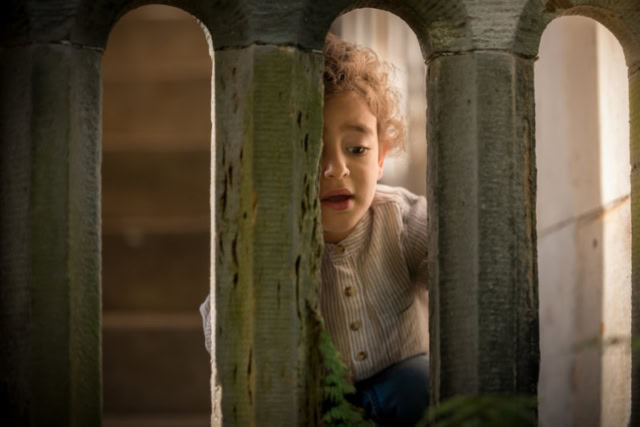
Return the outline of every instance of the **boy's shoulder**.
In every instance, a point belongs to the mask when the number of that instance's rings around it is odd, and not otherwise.
[[[379,184],[376,185],[376,191],[372,204],[374,208],[385,205],[391,204],[397,206],[403,213],[424,203],[426,206],[426,200],[424,196],[417,195],[402,187],[395,187]]]
[[[404,257],[412,272],[416,272],[421,264],[426,261],[427,251],[428,231],[427,205],[425,196],[417,195],[403,188],[378,185],[372,206],[372,211],[379,214],[380,222],[387,231],[391,232],[395,230]]]
[[[426,247],[428,226],[426,198],[415,194],[403,188],[383,185],[378,185],[371,207],[375,217],[379,217],[379,222],[387,234],[396,232],[405,257],[415,270],[425,256],[427,251]]]

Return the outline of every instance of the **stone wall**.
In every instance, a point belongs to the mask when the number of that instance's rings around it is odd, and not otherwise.
[[[628,424],[630,399],[631,351],[628,340],[631,330],[631,235],[629,163],[628,93],[623,52],[613,35],[594,20],[581,17],[565,17],[551,23],[544,32],[536,68],[536,97],[538,188],[537,198],[539,287],[540,291],[541,373],[538,391],[540,399],[540,420],[543,425],[610,426]]]

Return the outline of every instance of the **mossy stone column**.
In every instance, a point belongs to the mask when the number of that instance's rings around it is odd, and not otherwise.
[[[0,314],[0,395],[3,425],[98,426],[101,418],[100,332],[99,168],[100,150],[100,51],[67,42],[30,42],[0,46],[0,230]]]
[[[216,359],[218,380],[222,388],[222,423],[229,426],[270,425],[319,425],[321,397],[317,341],[318,323],[314,316],[319,285],[319,262],[322,249],[317,196],[317,174],[321,148],[322,87],[321,80],[323,58],[320,52],[304,51],[294,47],[252,44],[245,48],[220,50],[215,53],[215,97],[216,121],[214,202],[216,219],[215,262]]]
[[[455,395],[485,393],[521,393],[536,394],[539,362],[537,277],[535,243],[535,201],[533,61],[504,51],[479,50],[444,56],[435,56],[428,62],[428,204],[430,223],[430,309],[432,393],[433,402],[439,402]]]

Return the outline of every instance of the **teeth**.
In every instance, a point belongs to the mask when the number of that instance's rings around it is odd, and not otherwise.
[[[332,196],[327,198],[326,200],[333,201],[343,201],[348,199],[351,197],[348,195],[339,195],[337,196]]]

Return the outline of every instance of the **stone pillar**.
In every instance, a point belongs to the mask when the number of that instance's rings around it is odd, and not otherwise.
[[[430,223],[430,317],[433,403],[455,395],[483,393],[536,393],[539,357],[537,276],[535,242],[535,187],[533,62],[506,52],[485,50],[437,57],[429,62],[427,88],[428,104],[428,204]]]
[[[0,334],[0,395],[3,423],[7,425],[100,426],[101,404],[99,181],[100,137],[100,51],[65,42],[36,42],[0,47],[0,172],[1,176],[0,195]]]
[[[630,67],[629,83],[630,117],[630,152],[631,174],[631,215],[632,237],[632,259],[631,326],[633,341],[632,354],[631,403],[631,418],[629,426],[640,425],[640,370],[638,362],[640,358],[639,344],[640,336],[640,176],[638,167],[640,163],[640,71],[637,65],[633,67]]]
[[[222,388],[222,423],[231,426],[260,425],[319,425],[321,397],[317,340],[318,324],[315,318],[322,238],[319,227],[319,207],[317,199],[317,173],[321,150],[322,86],[321,81],[323,58],[319,52],[305,52],[292,47],[254,44],[242,49],[226,49],[215,52],[216,163],[215,168],[215,187],[216,235],[215,256],[216,356],[218,379]]]

